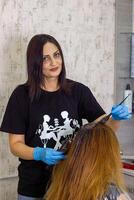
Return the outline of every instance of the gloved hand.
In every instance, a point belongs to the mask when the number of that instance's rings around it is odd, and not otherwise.
[[[112,115],[112,119],[117,120],[128,120],[132,118],[132,114],[128,112],[128,109],[126,105],[122,104],[120,105],[115,105],[113,106],[111,111]]]
[[[57,164],[60,160],[66,159],[65,158],[64,152],[53,150],[55,149],[49,148],[35,147],[33,153],[34,160],[38,161],[42,161],[49,165],[53,165]]]

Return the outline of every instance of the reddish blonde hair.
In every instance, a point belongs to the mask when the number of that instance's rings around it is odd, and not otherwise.
[[[120,149],[118,141],[116,136],[112,129],[106,125],[99,123],[96,126],[92,127],[88,124],[82,127],[78,132],[74,140],[71,145],[71,146],[67,155],[67,159],[61,162],[55,167],[53,171],[52,182],[47,192],[46,196],[46,200],[94,200],[102,198],[105,193],[108,189],[109,185],[112,183],[121,189],[124,189],[124,185],[122,176],[121,171],[122,166],[120,156]]]

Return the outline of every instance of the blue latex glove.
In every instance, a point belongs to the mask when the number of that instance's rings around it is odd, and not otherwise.
[[[47,164],[50,165],[54,165],[56,164],[61,160],[65,159],[65,156],[63,152],[54,150],[55,149],[49,148],[35,147],[34,150],[33,154],[34,160],[38,161],[42,161]]]
[[[122,104],[120,105],[115,105],[113,106],[111,111],[112,115],[112,119],[117,120],[128,120],[132,118],[132,114],[128,112],[128,109],[126,105]]]

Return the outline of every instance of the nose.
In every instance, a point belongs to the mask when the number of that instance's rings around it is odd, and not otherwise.
[[[56,65],[56,59],[52,57],[51,60],[51,65]]]

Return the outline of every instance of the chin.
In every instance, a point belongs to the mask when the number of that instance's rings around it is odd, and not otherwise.
[[[53,74],[55,73],[51,74],[53,73],[50,74],[46,77],[51,78],[58,78],[60,74],[61,73],[57,73]]]
[[[59,77],[59,76],[61,72],[61,70],[56,72],[52,72],[51,71],[50,76],[55,77]]]
[[[60,67],[57,71],[48,71],[44,73],[43,73],[45,77],[50,78],[58,78],[61,73],[61,72],[62,71]]]
[[[48,77],[53,78],[59,78],[59,74],[57,75],[51,75]]]

